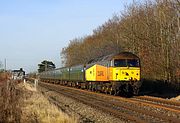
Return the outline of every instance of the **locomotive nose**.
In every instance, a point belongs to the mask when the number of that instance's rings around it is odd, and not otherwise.
[[[135,71],[131,70],[131,71],[124,72],[126,77],[124,78],[131,81],[135,80],[133,81],[137,80],[137,76],[140,75]]]

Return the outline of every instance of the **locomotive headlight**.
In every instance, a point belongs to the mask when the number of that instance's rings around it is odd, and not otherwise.
[[[140,75],[138,73],[135,75]]]
[[[126,76],[130,76],[129,75],[126,71]]]

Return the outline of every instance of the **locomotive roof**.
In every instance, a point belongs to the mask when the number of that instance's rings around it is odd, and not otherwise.
[[[113,60],[114,59],[118,58],[116,59],[120,58],[118,59],[124,59],[122,58],[127,59],[138,59],[140,58],[136,55],[130,52],[122,52],[113,56]]]
[[[139,59],[139,57],[134,54],[130,52],[121,52],[117,54],[113,54],[101,57],[93,59],[88,62],[88,64],[99,62],[104,61],[108,61],[114,59]]]

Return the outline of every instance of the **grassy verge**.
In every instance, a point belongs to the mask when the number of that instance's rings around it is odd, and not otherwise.
[[[21,95],[22,93],[15,87],[15,83],[14,83],[11,81],[5,81],[7,82],[3,82],[3,83],[0,87],[0,122],[4,123],[8,123],[12,122],[19,123],[21,119],[21,110],[20,105]]]
[[[74,117],[69,116],[61,111],[60,111],[52,104],[39,92],[31,85],[26,83],[25,85],[21,85],[24,90],[26,93],[25,97],[24,104],[22,107],[22,121],[20,122],[28,122],[51,123],[77,123],[77,119]]]
[[[6,80],[6,73],[2,72],[0,72],[0,84],[4,81]]]
[[[58,110],[58,108],[52,104],[39,92],[31,85],[30,84],[26,84],[20,83],[18,84],[13,81],[7,80],[9,81],[3,82],[3,83],[0,87],[0,123],[76,123],[78,122],[76,118],[72,116],[70,116]]]

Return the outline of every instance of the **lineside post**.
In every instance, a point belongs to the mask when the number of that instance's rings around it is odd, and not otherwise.
[[[25,85],[26,83],[26,79],[25,78],[23,82],[24,82]]]
[[[38,83],[38,79],[34,79],[34,85],[35,89],[37,89]]]

